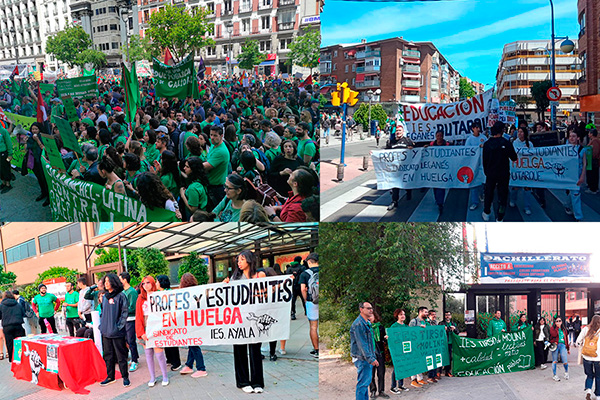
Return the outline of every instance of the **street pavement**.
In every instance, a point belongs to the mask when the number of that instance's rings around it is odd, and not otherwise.
[[[37,202],[35,200],[40,194],[40,188],[37,180],[32,172],[26,176],[22,176],[19,171],[13,170],[16,180],[12,182],[13,189],[6,193],[0,195],[0,222],[35,221],[52,221],[50,207],[42,207],[43,201]]]
[[[98,400],[121,399],[188,399],[217,400],[224,399],[231,400],[248,398],[248,394],[235,387],[232,346],[202,346],[208,376],[195,379],[188,375],[180,375],[179,371],[173,372],[169,371],[169,386],[161,387],[160,368],[156,364],[157,384],[152,389],[147,386],[149,376],[143,348],[138,346],[141,357],[138,371],[130,373],[131,387],[122,387],[122,379],[107,387],[100,387],[98,383],[86,387],[91,392],[87,398]],[[318,399],[318,361],[309,355],[312,348],[309,338],[309,324],[305,316],[300,312],[295,321],[291,321],[290,338],[286,345],[287,355],[280,356],[276,362],[269,361],[268,343],[263,345],[263,352],[267,357],[263,362],[265,390],[261,396],[254,393],[253,397],[265,399],[294,399],[303,400]],[[3,359],[0,363],[0,400],[12,400],[16,399],[35,400],[55,399],[58,395],[61,400],[81,399],[87,396],[76,395],[67,389],[60,392],[35,386],[31,383],[13,378],[8,361]],[[187,358],[187,348],[180,348],[180,356],[183,363]],[[301,302],[297,306],[302,309]]]
[[[386,209],[391,202],[391,190],[377,190],[377,182],[370,158],[367,170],[363,170],[363,159],[370,151],[378,149],[374,137],[363,140],[357,139],[355,134],[355,139],[346,144],[344,180],[337,182],[337,166],[340,161],[341,138],[332,136],[329,145],[321,146],[321,222],[432,222],[453,221],[482,222],[483,203],[481,202],[476,210],[469,210],[469,189],[454,189],[446,190],[444,209],[440,215],[434,198],[433,189],[413,189],[411,201],[406,199],[406,190],[401,190],[399,206],[390,212]],[[564,211],[567,195],[565,190],[543,189],[546,205],[542,208],[539,199],[530,192],[520,191],[515,207],[508,207],[504,221],[509,222],[549,222],[572,222],[576,219]],[[582,192],[582,201],[584,221],[600,221],[600,194],[595,195]],[[525,213],[523,196],[530,196],[531,208],[531,216]],[[386,140],[382,137],[379,149],[384,146]],[[492,210],[491,221],[495,220]]]

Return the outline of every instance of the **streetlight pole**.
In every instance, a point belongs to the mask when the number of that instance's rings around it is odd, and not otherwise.
[[[231,21],[230,21],[226,24],[226,28],[229,34],[229,42],[227,56],[229,60],[228,65],[228,75],[231,76],[233,71],[232,64],[232,56],[231,58],[232,50],[232,46],[231,41],[232,37],[233,25]]]
[[[556,63],[555,56],[555,34],[554,15],[554,11],[553,0],[549,0],[551,7],[551,26],[552,30],[551,35],[551,77],[552,87],[556,87],[556,70],[555,61]],[[554,102],[551,106],[551,115],[552,131],[556,131],[556,106]]]
[[[371,89],[367,91],[367,95],[369,98],[369,111],[368,124],[368,128],[369,136],[372,134],[371,129],[371,112],[372,100],[374,93]]]

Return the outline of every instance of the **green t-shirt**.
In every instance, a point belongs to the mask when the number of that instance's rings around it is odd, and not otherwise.
[[[559,341],[557,342],[561,343],[565,344],[564,333],[562,329],[559,329]]]
[[[207,205],[207,199],[208,201],[206,190],[203,185],[199,182],[195,181],[190,184],[185,192],[186,197],[188,201],[189,206],[196,207],[201,210],[205,210]]]
[[[81,173],[79,170],[80,166],[83,165],[87,169],[89,168],[89,164],[83,161],[81,161],[77,159],[75,159],[71,164],[67,170],[68,174],[70,175],[72,170],[75,169]]]
[[[47,293],[43,297],[40,293],[34,297],[33,302],[38,306],[38,310],[40,318],[48,318],[54,316],[54,302],[57,301],[57,297],[51,293]]]
[[[305,139],[307,140],[300,140],[298,144],[298,153],[299,157],[303,160],[305,155],[310,156],[312,160],[312,158],[316,153],[316,147],[314,143],[309,139]]]
[[[161,176],[161,180],[162,182],[165,186],[171,193],[175,199],[177,199],[179,195],[179,188],[173,177],[172,172]]]
[[[135,317],[136,308],[136,304],[138,296],[137,292],[134,288],[130,286],[129,288],[123,291],[128,301],[128,317]]]
[[[146,147],[144,155],[147,161],[151,166],[155,160],[157,160],[160,154],[159,150],[157,150],[155,144],[149,145],[149,143]]]
[[[230,154],[224,142],[223,142],[218,146],[211,145],[210,149],[208,153],[207,161],[213,168],[208,171],[208,176],[209,184],[217,186],[220,185],[224,185],[226,180],[230,158]]]
[[[278,146],[277,148],[270,148],[266,150],[265,154],[267,158],[268,158],[270,162],[273,162],[276,156],[280,154],[281,154],[281,150]]]
[[[71,293],[66,293],[65,296],[65,303],[70,304],[77,304],[79,299],[79,294],[76,290]],[[67,306],[66,309],[66,317],[69,318],[77,318],[78,316],[78,310],[77,306]]]
[[[184,159],[188,157],[190,154],[190,153],[187,147],[185,144],[188,138],[193,136],[195,137],[199,137],[190,131],[189,131],[185,133],[183,140],[183,157]]]
[[[232,208],[232,204],[231,200],[226,197],[224,197],[221,202],[217,205],[213,211],[213,213],[217,215],[215,221],[220,222],[238,222],[241,209]]]

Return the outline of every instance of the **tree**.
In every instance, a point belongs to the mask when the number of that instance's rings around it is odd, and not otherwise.
[[[11,289],[15,282],[16,282],[16,278],[17,278],[15,273],[10,271],[4,272],[3,273],[0,269],[0,291],[4,292],[5,291]]]
[[[86,49],[77,55],[75,60],[75,64],[82,67],[86,64],[92,64],[96,70],[97,69],[101,68],[107,64],[106,56],[103,52],[93,49]]]
[[[52,55],[58,60],[70,66],[68,67],[81,66],[79,55],[86,50],[91,48],[93,44],[92,40],[90,37],[81,26],[72,25],[65,28],[65,30],[57,32],[56,34],[48,38],[46,46],[46,52]]]
[[[459,98],[463,99],[470,98],[474,97],[476,94],[475,90],[472,85],[468,82],[466,78],[460,78],[459,87]]]
[[[164,49],[168,48],[173,56],[175,61],[178,62],[185,57],[188,53],[193,52],[207,46],[214,46],[214,40],[208,37],[207,33],[211,32],[214,28],[213,24],[208,22],[207,15],[213,12],[206,8],[198,7],[192,9],[176,7],[168,4],[162,9],[156,13],[152,13],[148,25],[147,33],[151,42],[151,48],[155,53],[160,54]]]
[[[20,293],[27,301],[31,301],[35,295],[39,294],[38,286],[43,283],[44,280],[63,277],[66,278],[66,281],[75,284],[76,281],[82,273],[76,270],[64,267],[56,266],[50,268],[43,272],[39,274],[35,281],[31,284],[25,287]]]
[[[545,110],[550,106],[549,100],[547,97],[547,92],[550,87],[552,87],[552,84],[550,80],[544,80],[546,81],[533,82],[530,89],[532,97],[535,101],[536,105],[536,111],[538,116],[538,120],[541,121],[545,119]]]
[[[312,70],[319,65],[321,36],[319,29],[309,29],[302,34],[296,37],[289,46],[290,51],[288,64],[292,63],[299,66],[310,68],[312,76]]]
[[[162,252],[155,248],[141,248],[136,252],[138,265],[140,270],[140,276],[144,277],[148,275],[156,276],[162,274],[168,274],[168,262]]]
[[[393,311],[397,308],[405,308],[410,315],[406,317],[414,316],[418,306],[431,304],[441,292],[440,286],[435,283],[437,277],[447,283],[456,281],[464,276],[464,265],[474,265],[464,261],[464,251],[460,225],[452,223],[426,223],[406,224],[384,223],[337,223],[324,224],[320,227],[318,252],[325,266],[321,268],[321,289],[320,320],[336,326],[326,330],[331,333],[334,347],[347,350],[349,342],[349,329],[358,312],[358,304],[362,301],[368,301],[376,307],[382,317],[384,326],[389,326],[393,319]],[[344,265],[343,270],[337,269],[335,265]]]
[[[153,56],[158,56],[159,53],[153,53],[152,45],[148,36],[144,37],[140,37],[139,35],[131,35],[129,39],[129,48],[121,46],[121,53],[124,55],[129,55],[128,61],[132,63],[144,60],[151,61]]]
[[[255,66],[266,60],[266,54],[259,52],[259,44],[257,40],[246,39],[242,47],[241,53],[238,55],[239,67],[243,69],[251,69]]]
[[[353,118],[357,123],[362,124],[364,132],[368,130],[369,112],[369,103],[361,103],[357,111],[353,114]],[[383,128],[387,122],[388,116],[380,104],[371,104],[371,120],[375,120],[379,121],[379,126]]]
[[[192,251],[188,256],[184,257],[180,266],[179,265],[178,277],[180,280],[183,274],[188,272],[192,274],[197,280],[199,285],[207,284],[209,280],[208,267],[204,259],[200,258],[198,254]]]
[[[524,121],[526,117],[525,112],[528,104],[532,102],[533,100],[531,97],[527,96],[519,95],[514,98],[514,102],[515,101],[517,106],[517,110],[521,110],[524,120],[523,118]]]

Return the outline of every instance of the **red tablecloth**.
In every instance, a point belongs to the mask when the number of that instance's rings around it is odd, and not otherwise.
[[[93,341],[88,339],[70,337],[53,334],[42,334],[34,336],[17,338],[14,343],[14,357],[11,369],[15,378],[25,380],[50,389],[61,390],[61,380],[66,387],[79,394],[88,394],[89,390],[84,389],[87,385],[104,380],[106,376],[106,367],[103,359]]]

